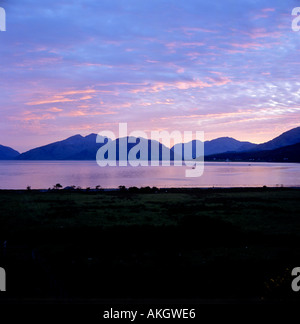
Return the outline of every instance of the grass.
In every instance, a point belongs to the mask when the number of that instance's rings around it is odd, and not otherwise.
[[[44,192],[32,191],[0,191],[0,243],[7,240],[7,249],[0,256],[0,266],[5,266],[11,278],[9,297],[14,298],[79,298],[215,298],[230,299],[253,298],[257,300],[293,300],[299,296],[290,289],[292,278],[290,273],[293,268],[299,266],[300,248],[300,190],[284,188],[245,188],[241,189],[173,189],[145,192],[137,190],[130,192],[125,190],[113,192],[57,191]],[[22,277],[19,269],[24,269]]]

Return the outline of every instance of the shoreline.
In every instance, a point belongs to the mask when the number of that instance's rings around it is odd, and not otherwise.
[[[276,164],[280,163],[287,164],[300,164],[300,162],[298,161],[279,161],[261,160],[257,161],[253,160],[246,160],[248,159],[242,160],[238,160],[222,159],[218,160],[214,159],[205,159],[204,157],[204,161],[198,160],[192,159],[194,160],[182,160],[183,164],[182,166],[185,166],[183,162],[198,162],[203,163],[201,162],[207,163],[205,162],[212,163],[247,163],[251,164],[266,163],[270,164],[274,163]],[[11,159],[7,160],[3,159],[0,159],[0,162],[95,162],[97,165],[97,161],[93,159],[94,160],[76,160],[72,159],[68,160],[56,160],[58,159],[50,160],[46,160],[37,159],[39,160],[21,159]],[[142,161],[146,161],[150,163],[153,160],[140,160]],[[174,163],[174,161],[170,159],[170,163]],[[160,161],[157,161],[161,163],[165,161],[159,160]],[[130,166],[129,162],[127,159],[128,165],[129,166]],[[119,165],[117,165],[113,167],[119,167]],[[118,160],[117,160],[117,162],[122,162]],[[150,164],[148,167],[151,166]],[[161,166],[163,165],[158,165]]]
[[[157,192],[179,192],[202,191],[231,191],[238,190],[242,191],[269,190],[300,190],[300,185],[298,186],[268,186],[234,187],[220,187],[216,186],[208,187],[163,187],[159,188],[146,186],[147,187],[132,187],[114,188],[103,188],[99,189],[89,188],[60,189],[33,189],[0,189],[0,192],[42,192],[40,193],[49,192],[61,192],[65,193],[76,192],[94,193],[107,192],[150,192],[150,191]]]

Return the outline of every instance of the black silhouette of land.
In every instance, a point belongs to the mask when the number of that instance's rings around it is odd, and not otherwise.
[[[151,299],[248,300],[257,302],[294,300],[300,297],[291,288],[291,270],[299,265],[300,255],[300,189],[287,188],[185,189],[129,188],[122,187],[116,191],[90,190],[11,191],[5,190],[0,191],[0,245],[0,264],[8,273],[8,291],[0,296],[3,301],[25,300],[32,301],[54,300],[59,301],[122,299]]]

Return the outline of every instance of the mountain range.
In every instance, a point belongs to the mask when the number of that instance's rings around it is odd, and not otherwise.
[[[233,138],[227,137],[222,137],[209,141],[204,142],[205,159],[212,161],[230,160],[235,161],[273,161],[279,162],[283,161],[294,162],[300,162],[299,152],[300,134],[300,126],[288,131],[273,139],[263,144],[256,144],[248,142],[239,141]],[[97,134],[91,134],[84,137],[80,135],[75,135],[64,140],[56,142],[43,146],[35,148],[21,154],[11,148],[0,145],[0,160],[95,160],[97,152],[101,146],[107,143],[107,139],[101,144],[96,142]],[[181,152],[184,158],[184,145],[178,143],[170,149],[158,142],[152,140],[131,138],[130,144],[127,136],[127,153],[137,144],[144,147],[148,152],[148,156],[151,156],[151,148],[156,145],[160,147],[159,160],[162,160],[162,150],[168,153],[173,161],[175,152]],[[119,160],[119,151],[120,139],[113,140],[109,140],[109,145],[115,145],[117,153],[115,158]],[[197,158],[195,153],[196,141],[194,140],[191,144],[193,148],[193,155],[189,158]],[[182,145],[181,150],[178,146]],[[137,156],[139,159],[139,152]]]
[[[221,152],[214,154],[210,154],[204,158],[208,161],[235,161],[278,162],[300,162],[300,127],[297,127],[288,131],[273,139],[265,143],[256,145],[256,146],[249,150],[243,151],[238,152],[233,150],[225,152]]]
[[[96,143],[97,134],[91,134],[83,138],[81,135],[76,135],[61,141],[50,144],[30,150],[17,156],[16,159],[21,160],[95,160],[97,152],[103,145],[107,144],[112,147],[114,144],[116,147],[116,160],[119,161],[119,144],[121,139],[117,139],[113,141],[102,138],[104,143]],[[139,139],[131,137],[130,140],[136,143],[129,143],[129,137],[127,137],[127,147],[128,145],[127,154],[137,143],[144,147],[147,151],[148,156],[151,156],[151,145],[155,143],[159,146],[161,152],[163,148],[170,153],[170,149],[158,142],[149,140],[143,138]],[[173,159],[173,155],[171,151],[172,160]],[[160,152],[160,161],[162,155]]]
[[[222,153],[230,151],[238,152],[247,151],[255,148],[258,145],[248,142],[242,142],[230,137],[222,137],[209,141],[205,141],[204,144],[204,151],[206,156],[214,154]],[[196,157],[195,155],[196,151],[197,140],[193,140],[192,143],[190,142],[192,145],[193,158],[197,158]],[[178,146],[179,146],[183,145],[181,143],[174,145],[170,150],[174,152],[177,147],[178,150]],[[182,157],[184,157],[184,146],[182,146]]]
[[[206,161],[233,161],[262,162],[300,162],[300,143],[297,144],[285,146],[272,150],[264,150],[260,151],[258,150],[242,152],[231,152],[223,153],[207,156],[205,158]]]

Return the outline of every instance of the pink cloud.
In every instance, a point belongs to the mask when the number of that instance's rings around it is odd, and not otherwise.
[[[91,96],[87,95],[89,96],[84,96],[79,99],[81,100],[88,100],[93,98],[93,96]]]
[[[254,21],[255,20],[263,18],[269,18],[269,13],[274,12],[275,10],[275,8],[265,8],[261,10],[261,12],[253,16]]]
[[[210,29],[203,28],[197,27],[182,27],[180,28],[175,28],[168,31],[172,32],[177,31],[179,30],[185,34],[185,35],[190,36],[196,33],[216,33],[217,31]]]
[[[250,49],[263,48],[264,46],[263,44],[255,43],[232,43],[234,44],[230,44],[234,47],[246,49]]]
[[[55,119],[55,117],[53,115],[49,114],[44,114],[40,115],[32,114],[33,115],[29,115],[21,119],[24,121],[40,120],[44,120]]]
[[[77,117],[92,116],[109,115],[113,115],[117,113],[113,111],[89,111],[77,110],[73,110],[63,115],[63,116],[68,117]]]
[[[148,85],[141,85],[143,86],[137,88],[130,91],[131,93],[152,92],[158,92],[168,90],[185,90],[195,88],[200,88],[200,89],[209,87],[218,86],[224,85],[231,82],[231,81],[228,77],[224,77],[222,76],[216,79],[211,78],[207,78],[208,82],[202,81],[198,79],[188,80],[184,81],[166,82],[156,82],[152,84]]]
[[[185,47],[197,47],[206,45],[202,42],[173,42],[165,44],[166,47],[170,49],[180,48]]]
[[[64,97],[58,96],[53,97],[55,98],[42,100],[36,101],[34,101],[26,103],[26,105],[31,105],[29,106],[36,105],[41,105],[53,103],[60,103],[76,101],[76,99],[62,98]]]
[[[47,98],[34,101],[27,102],[26,105],[33,106],[37,105],[41,105],[55,103],[62,103],[78,101],[84,100],[88,100],[92,98],[94,98],[93,97],[89,95],[78,98],[68,98],[65,96],[74,96],[82,94],[88,94],[98,92],[95,90],[90,89],[88,90],[76,90],[63,92],[56,95],[51,96]]]
[[[256,28],[251,31],[247,33],[246,33],[249,37],[253,39],[262,38],[278,38],[282,36],[282,33],[278,32],[279,31],[267,32],[265,28]]]
[[[96,93],[97,91],[98,90],[89,89],[87,90],[78,90],[68,91],[60,93],[60,95],[70,95],[83,94]]]
[[[56,107],[52,107],[52,108],[47,109],[47,111],[52,112],[60,112],[64,110]]]
[[[182,68],[179,68],[175,71],[180,74],[185,72],[185,69],[181,67]]]
[[[266,8],[262,9],[262,12],[274,12],[275,10],[275,8]]]

